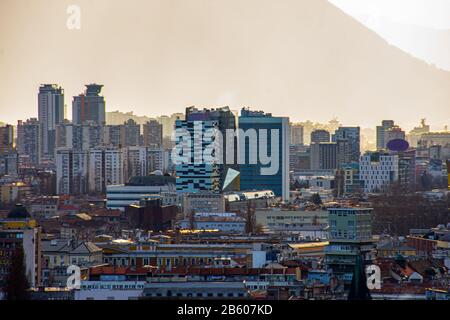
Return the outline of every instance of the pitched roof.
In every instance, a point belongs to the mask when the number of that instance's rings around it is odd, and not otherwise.
[[[100,252],[103,250],[91,242],[74,243],[69,240],[61,239],[56,239],[58,240],[42,241],[41,245],[42,247],[42,252],[57,252],[71,254],[88,254]]]

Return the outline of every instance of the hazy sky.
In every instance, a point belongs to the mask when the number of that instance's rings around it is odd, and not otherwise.
[[[0,121],[11,122],[37,116],[37,91],[40,83],[58,83],[65,88],[68,118],[71,118],[71,97],[82,92],[86,83],[97,82],[105,85],[104,91],[107,101],[107,111],[132,111],[141,115],[153,115],[183,112],[185,107],[192,105],[204,106],[229,105],[234,109],[244,106],[259,108],[281,115],[289,115],[295,121],[307,120],[326,121],[336,116],[347,125],[375,126],[384,118],[394,118],[408,129],[424,117],[439,126],[450,124],[450,108],[438,107],[434,109],[426,105],[427,101],[444,100],[448,97],[436,86],[436,96],[420,96],[424,104],[411,106],[404,96],[393,96],[393,104],[398,106],[403,100],[406,104],[397,110],[388,104],[367,112],[355,112],[355,106],[364,107],[364,93],[374,94],[369,87],[355,92],[350,87],[346,98],[341,98],[347,77],[357,77],[350,63],[364,63],[358,55],[358,49],[348,52],[343,48],[336,48],[318,41],[328,34],[346,23],[339,16],[335,27],[335,12],[325,0],[52,0],[0,0]],[[402,24],[446,32],[450,27],[450,0],[373,0],[332,0],[337,6],[371,28],[373,21],[390,21],[394,31]],[[438,64],[442,57],[416,47],[414,41],[406,43],[399,42],[398,47],[427,62]],[[81,8],[81,30],[70,30],[66,28],[67,7],[74,4]],[[385,25],[382,30],[374,29],[382,37],[391,43],[402,36],[391,37]],[[438,79],[450,79],[442,70],[426,70],[427,75],[436,73]],[[351,66],[343,70],[338,68],[340,63]],[[334,89],[340,94],[336,98]]]

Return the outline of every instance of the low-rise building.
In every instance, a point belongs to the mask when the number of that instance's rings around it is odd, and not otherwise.
[[[136,204],[132,204],[126,207],[125,211],[125,215],[128,219],[129,225],[133,228],[156,231],[157,232],[171,228],[179,210],[177,206],[173,205],[163,205],[160,196],[153,196],[141,200]]]
[[[64,287],[68,278],[67,269],[70,265],[75,265],[81,267],[86,267],[102,263],[103,257],[101,248],[97,247],[94,243],[89,242],[61,239],[60,239],[42,241],[42,256],[43,260],[42,275],[42,281],[44,286],[55,287]]]
[[[179,228],[183,229],[206,230],[217,230],[221,232],[230,233],[239,233],[241,234],[245,232],[246,224],[246,220],[243,218],[238,216],[234,213],[195,213],[191,219],[184,219],[178,222]]]
[[[57,215],[58,214],[59,204],[59,197],[53,197],[49,196],[51,197],[40,197],[36,199],[29,204],[29,208],[30,212],[34,217],[39,218],[49,218]]]
[[[118,209],[124,212],[126,207],[134,203],[138,202],[142,199],[157,194],[166,193],[175,191],[175,178],[170,176],[158,175],[149,175],[151,176],[139,177],[133,177],[126,185],[113,185],[107,186],[107,208],[112,209]]]
[[[310,237],[316,239],[325,239],[329,236],[327,231],[328,223],[328,211],[320,210],[311,211],[285,208],[268,208],[266,209],[256,209],[255,212],[256,225],[260,226],[274,232],[293,232],[302,234],[305,238]]]
[[[183,201],[183,213],[185,217],[189,216],[193,212],[225,212],[225,197],[221,194],[205,191],[194,193],[188,193],[184,194]]]

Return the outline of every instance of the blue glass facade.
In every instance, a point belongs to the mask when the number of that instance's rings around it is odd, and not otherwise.
[[[239,118],[239,129],[245,132],[250,129],[256,130],[257,136],[257,147],[253,146],[249,143],[249,139],[245,139],[245,148],[241,145],[239,150],[244,150],[244,154],[241,154],[241,163],[238,168],[241,174],[240,183],[240,188],[242,191],[257,190],[272,190],[277,197],[282,197],[287,201],[289,196],[289,144],[289,122],[288,118],[276,117],[261,113],[254,113],[244,110]],[[256,164],[250,164],[250,154],[252,152],[252,147],[259,152],[261,137],[261,129],[267,130],[267,155],[272,155],[272,130],[278,130],[278,139],[277,143],[278,149],[277,159],[278,161],[278,171],[273,175],[261,175],[261,169],[270,167],[270,165],[263,165],[258,155]]]

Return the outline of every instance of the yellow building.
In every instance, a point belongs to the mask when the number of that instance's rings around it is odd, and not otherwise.
[[[324,227],[328,225],[328,212],[320,210],[314,211],[291,210],[274,208],[270,208],[266,209],[257,209],[255,213],[256,221],[256,225],[276,231],[293,231],[315,226],[320,227],[320,226]]]
[[[21,198],[29,189],[28,185],[25,184],[21,182],[16,182],[18,183],[13,183],[7,184],[0,186],[0,203],[3,204],[11,204],[16,202],[20,200]]]

